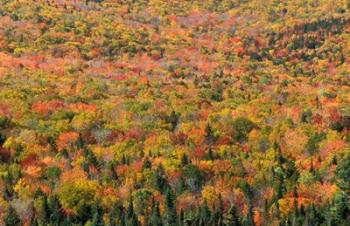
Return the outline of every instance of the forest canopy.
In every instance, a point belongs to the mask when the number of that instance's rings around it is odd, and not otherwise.
[[[311,226],[332,225],[347,226],[350,218],[350,0],[192,0],[0,0],[0,225],[61,226],[208,226]]]

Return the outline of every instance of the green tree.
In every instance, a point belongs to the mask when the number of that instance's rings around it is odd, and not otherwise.
[[[114,203],[112,211],[109,214],[109,222],[110,226],[118,225],[123,226],[125,226],[125,214],[123,206],[118,203],[120,202],[115,202],[117,203]]]
[[[154,175],[154,184],[155,188],[159,190],[160,192],[164,193],[169,187],[169,185],[164,172],[164,169],[161,163],[157,168]]]
[[[170,126],[170,131],[174,131],[176,128],[178,124],[180,116],[181,115],[177,113],[173,110],[169,116],[168,115],[167,122],[170,123],[171,127]]]
[[[164,199],[164,208],[163,221],[164,226],[176,226],[177,222],[177,218],[175,200],[174,195],[173,195],[171,190],[169,188],[166,192]]]
[[[95,226],[104,226],[103,220],[102,217],[102,209],[97,206],[94,206],[92,212],[93,213],[92,220],[92,225]]]
[[[142,166],[142,170],[149,169],[151,169],[152,165],[152,162],[148,159],[150,158],[146,157],[143,162]]]
[[[85,180],[84,179],[73,182],[67,182],[62,185],[59,189],[57,193],[59,200],[63,208],[74,212],[80,221],[85,221],[91,217],[92,213],[92,207],[96,205],[95,198],[95,193],[97,189],[97,185],[96,182]]]
[[[48,209],[49,209],[46,197],[42,194],[38,195],[37,195],[34,201],[35,217],[36,215],[37,221],[41,224],[47,224],[48,220]]]
[[[234,140],[241,143],[246,141],[248,133],[256,126],[253,122],[248,119],[244,117],[239,117],[233,121],[232,125],[234,129],[234,134],[233,136]]]
[[[157,201],[153,200],[152,205],[152,210],[150,218],[149,226],[163,226],[159,208],[159,203]]]
[[[61,217],[60,210],[61,206],[60,206],[58,198],[56,196],[52,196],[48,198],[48,207],[50,211],[49,221],[54,224],[59,224],[60,220],[61,222]]]
[[[201,172],[196,165],[191,164],[187,164],[183,169],[183,176],[185,180],[187,187],[191,190],[189,191],[195,192],[199,191],[202,185],[203,181],[203,177]]]
[[[203,204],[200,206],[199,211],[199,224],[200,226],[204,226],[208,224],[208,222],[210,222],[211,211],[210,210],[207,204],[207,203],[206,199]]]
[[[187,153],[183,153],[183,155],[181,157],[181,166],[187,166],[185,165],[189,164],[190,161],[187,155],[185,154]]]
[[[20,220],[17,214],[15,209],[11,206],[10,206],[8,210],[6,217],[5,215],[4,221],[6,226],[10,226],[19,225],[21,221]]]
[[[214,133],[213,129],[210,124],[207,124],[205,128],[205,133],[204,137],[205,139],[205,143],[210,146],[212,146],[216,140],[216,137]]]
[[[125,218],[126,216],[126,225],[129,226],[138,226],[139,224],[136,213],[135,214],[134,208],[133,199],[132,195],[130,195],[128,207],[126,211]]]
[[[224,224],[227,226],[240,226],[239,216],[238,216],[236,208],[234,205],[231,205],[231,206],[228,211],[226,215],[224,217]]]

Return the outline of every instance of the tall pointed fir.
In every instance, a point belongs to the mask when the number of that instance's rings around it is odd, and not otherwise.
[[[134,210],[133,201],[132,195],[130,195],[129,204],[125,215],[126,219],[125,218],[126,224],[128,226],[138,226],[139,224],[137,217]]]
[[[240,226],[239,217],[237,213],[236,207],[233,205],[232,204],[224,218],[224,225],[229,226]]]
[[[169,189],[166,191],[164,203],[164,207],[163,222],[164,226],[176,226],[177,224],[177,218],[175,200],[174,195],[170,189]]]
[[[151,215],[149,219],[149,224],[147,225],[152,226],[163,226],[159,208],[159,203],[157,201],[153,200],[152,203],[152,210]]]

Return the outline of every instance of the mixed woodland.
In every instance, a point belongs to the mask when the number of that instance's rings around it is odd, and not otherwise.
[[[0,225],[49,226],[300,226],[348,226],[350,221],[350,0],[75,0],[0,0]]]

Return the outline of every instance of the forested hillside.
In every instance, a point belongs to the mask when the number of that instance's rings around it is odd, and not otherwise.
[[[49,226],[294,226],[348,226],[350,221],[350,0],[47,0],[0,0],[0,225]]]

